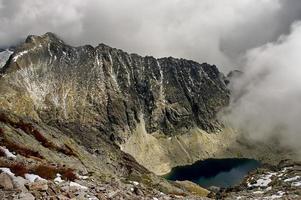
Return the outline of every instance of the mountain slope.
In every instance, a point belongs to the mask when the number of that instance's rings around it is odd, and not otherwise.
[[[65,44],[50,32],[42,36],[29,36],[24,43],[18,47],[6,65],[2,68],[2,73],[11,76],[4,81],[11,87],[23,89],[24,95],[31,100],[30,105],[35,113],[34,117],[46,121],[58,120],[64,122],[72,122],[76,121],[93,126],[107,134],[113,134],[114,139],[121,141],[125,139],[123,134],[128,134],[139,122],[140,115],[142,115],[146,122],[145,126],[148,133],[159,131],[167,135],[174,135],[196,126],[207,131],[215,131],[220,127],[215,117],[220,108],[228,104],[229,94],[223,79],[223,75],[213,66],[206,64],[201,65],[192,61],[181,59],[168,58],[156,59],[152,57],[143,57],[133,54],[128,54],[120,50],[114,49],[102,44],[94,48],[90,46],[72,47]],[[2,98],[1,103],[6,103]]]

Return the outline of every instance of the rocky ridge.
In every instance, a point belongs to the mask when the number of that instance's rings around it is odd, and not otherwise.
[[[285,199],[296,200],[301,198],[301,163],[290,160],[283,160],[277,165],[264,165],[256,170],[247,175],[241,184],[235,187],[226,189],[222,189],[215,194],[209,196],[219,199],[231,199],[252,200],[259,199],[257,200],[268,199]]]

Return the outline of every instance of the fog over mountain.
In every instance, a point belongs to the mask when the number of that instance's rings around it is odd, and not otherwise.
[[[300,123],[301,113],[300,100],[301,102],[301,67],[300,69],[301,59],[299,54],[301,47],[301,22],[293,24],[290,34],[281,36],[277,41],[265,45],[251,50],[246,55],[246,63],[243,69],[244,75],[233,82],[233,90],[232,103],[228,109],[230,113],[226,117],[234,126],[243,129],[250,138],[261,141],[276,138],[279,140],[280,144],[286,147],[292,147],[300,153],[300,145],[301,136],[300,131],[301,127]]]
[[[206,62],[218,65],[221,70],[227,71],[240,64],[240,56],[250,49],[276,40],[280,35],[289,33],[291,24],[301,18],[301,6],[299,0],[259,0],[255,2],[251,0],[232,0],[228,1],[210,0],[129,0],[125,1],[111,0],[67,0],[63,1],[57,0],[48,1],[32,0],[0,0],[0,42],[2,46],[14,44],[30,34],[42,34],[49,31],[57,33],[66,42],[75,45],[91,44],[96,45],[101,42],[129,51],[145,55],[152,55],[157,57],[170,56],[189,58],[201,62]]]
[[[301,2],[297,0],[229,0],[225,1],[211,0],[129,0],[125,1],[109,0],[54,0],[50,1],[32,0],[0,0],[0,43],[3,47],[15,44],[29,34],[41,34],[49,31],[54,32],[67,42],[73,45],[91,44],[96,45],[101,42],[131,52],[159,57],[168,56],[181,57],[218,65],[219,69],[225,73],[235,68],[244,71],[244,75],[236,81],[233,90],[232,102],[225,120],[237,127],[241,128],[254,139],[268,139],[272,136],[276,136],[281,139],[283,145],[291,145],[295,148],[299,148],[301,108],[299,104],[301,96],[301,62],[299,54],[301,47],[301,26],[298,22],[301,18]]]

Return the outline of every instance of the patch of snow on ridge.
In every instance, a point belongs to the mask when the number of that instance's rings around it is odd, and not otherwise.
[[[63,181],[60,174],[57,174],[55,179],[54,180],[55,183],[58,184],[63,182]]]
[[[14,172],[13,174],[9,168],[0,168],[0,172],[1,171],[7,174],[12,177],[16,176],[15,175]]]
[[[276,192],[278,193],[271,195],[273,196],[264,197],[264,199],[269,199],[269,200],[282,198],[285,193],[286,192],[280,191]]]
[[[16,156],[7,149],[3,147],[0,146],[0,149],[3,151],[7,158],[16,158]]]
[[[293,182],[292,185],[294,187],[300,187],[301,185],[301,181],[297,181],[299,182]]]
[[[248,187],[267,187],[270,182],[271,184],[272,179],[271,181],[271,177],[277,174],[278,173],[268,173],[268,174],[261,176],[262,177],[255,182],[257,183],[252,184],[248,183]]]
[[[16,62],[18,58],[28,53],[28,50],[27,50],[20,52],[13,57],[13,61]]]
[[[75,187],[85,190],[89,189],[85,186],[83,186],[75,182],[70,181],[72,182],[70,182],[70,187]]]
[[[296,177],[289,178],[284,180],[284,182],[288,182],[295,181],[301,178],[299,177],[301,176],[294,176]]]
[[[36,180],[41,181],[46,181],[46,180],[37,175],[33,174],[26,174],[24,175],[25,179],[26,179],[31,182],[35,182]]]
[[[11,55],[12,53],[13,55],[13,52],[7,49],[8,50],[5,50],[1,52],[0,53],[0,68],[2,68],[6,63]]]
[[[24,55],[30,52],[31,51],[33,51],[37,49],[38,48],[42,48],[43,47],[40,43],[39,45],[32,48],[31,49],[22,51],[17,53],[18,54],[13,55],[13,60],[15,63],[18,59],[19,58]]]
[[[82,176],[77,174],[77,176],[80,180],[81,179],[85,180],[89,178],[89,176]]]

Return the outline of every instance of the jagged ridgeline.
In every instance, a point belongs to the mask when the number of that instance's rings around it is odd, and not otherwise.
[[[71,124],[92,127],[107,135],[114,141],[118,143],[124,142],[141,121],[144,121],[146,132],[150,134],[157,133],[169,136],[185,133],[191,129],[197,127],[208,132],[214,132],[221,128],[221,124],[216,119],[217,112],[229,103],[229,92],[226,86],[224,77],[214,65],[200,64],[186,59],[164,58],[158,59],[148,56],[144,57],[134,54],[129,54],[123,51],[101,44],[96,47],[88,46],[73,47],[66,44],[51,33],[47,33],[41,36],[29,36],[24,43],[16,47],[14,52],[1,70],[1,91],[0,104],[2,109],[9,110],[16,114],[52,124]]]

